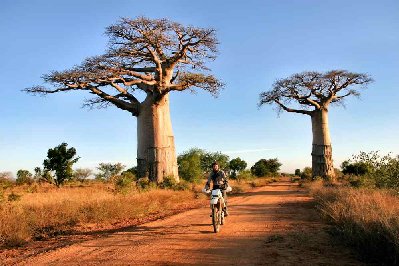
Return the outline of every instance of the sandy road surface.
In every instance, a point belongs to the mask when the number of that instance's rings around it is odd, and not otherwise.
[[[96,239],[78,243],[32,257],[22,263],[24,265],[217,265],[361,265],[354,256],[339,244],[333,242],[325,229],[326,225],[321,222],[313,208],[311,198],[295,184],[285,180],[265,187],[258,188],[244,195],[230,200],[230,214],[225,225],[218,234],[213,233],[211,225],[210,210],[206,207],[189,211],[164,219],[131,228]]]

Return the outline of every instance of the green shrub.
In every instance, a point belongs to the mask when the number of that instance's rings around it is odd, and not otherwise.
[[[124,172],[123,174],[114,178],[114,181],[116,192],[124,194],[126,194],[130,192],[132,190],[133,186],[132,186],[135,179],[135,176],[130,172]]]
[[[28,170],[24,170],[20,169],[19,171],[18,169],[16,183],[18,185],[29,184],[29,185],[33,183],[34,182],[33,177],[33,176]]]
[[[300,179],[311,180],[312,178],[312,168],[310,167],[305,167],[302,171],[300,177],[302,178]]]
[[[19,201],[21,199],[21,195],[17,194],[13,192],[12,193],[8,195],[8,201]]]
[[[252,180],[254,177],[251,172],[250,170],[244,170],[240,172],[239,173],[236,178],[238,182]]]
[[[359,187],[367,187],[388,188],[399,190],[399,156],[394,157],[390,154],[381,156],[378,151],[373,151],[368,153],[364,152],[360,152],[358,155],[354,155],[352,159],[344,162],[343,165],[343,172],[347,173],[350,172],[356,172],[355,177],[351,177],[350,183],[354,186]]]
[[[175,185],[173,189],[179,191],[184,191],[189,190],[191,189],[193,184],[188,182],[184,180],[180,180],[180,182],[179,182]]]
[[[0,188],[2,189],[6,189],[14,186],[14,182],[7,178],[1,178],[0,176]]]
[[[170,189],[174,189],[174,187],[175,187],[177,183],[175,178],[172,176],[166,176],[163,181],[160,185],[161,188]]]
[[[153,182],[152,182],[146,177],[142,178],[141,178],[136,181],[136,185],[138,189],[143,190],[149,190],[153,188],[155,188],[158,186]]]
[[[295,169],[295,174],[296,176],[300,176],[301,174],[301,173],[300,169]]]

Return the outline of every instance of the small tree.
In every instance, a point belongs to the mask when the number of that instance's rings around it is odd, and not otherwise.
[[[364,162],[356,162],[352,163],[348,160],[342,162],[341,167],[343,175],[344,174],[361,176],[366,174],[369,172],[369,168],[367,164]]]
[[[236,178],[237,174],[237,172],[239,172],[243,170],[247,167],[247,163],[243,160],[242,160],[238,157],[234,159],[232,159],[229,163],[229,167],[233,172],[232,176],[235,178]]]
[[[73,164],[79,160],[79,157],[76,157],[76,149],[72,147],[68,149],[67,147],[68,145],[67,143],[63,143],[53,149],[49,149],[48,152],[47,159],[45,159],[43,163],[45,172],[55,171],[55,185],[59,186],[69,179],[73,177],[73,172],[72,168]]]
[[[260,98],[259,106],[266,104],[273,104],[277,105],[279,111],[283,110],[287,112],[297,113],[311,116],[313,137],[312,150],[312,173],[313,177],[318,176],[325,178],[334,178],[334,172],[332,156],[332,149],[328,123],[328,113],[330,104],[342,104],[344,99],[349,96],[358,96],[359,92],[357,87],[363,88],[372,81],[372,78],[365,74],[353,73],[343,70],[335,70],[324,73],[314,72],[305,72],[293,75],[287,78],[278,80],[273,84],[273,88],[269,91],[261,93]]]
[[[95,176],[96,179],[105,181],[109,181],[113,178],[121,173],[125,167],[126,166],[120,163],[113,164],[111,163],[100,163],[98,167],[97,168],[99,172]]]
[[[312,179],[312,168],[310,167],[305,167],[302,171],[300,176],[302,180],[303,179],[310,180]]]
[[[9,180],[13,179],[13,174],[11,172],[5,171],[7,172],[0,172],[0,179],[5,179]]]
[[[77,168],[73,173],[73,179],[79,181],[79,182],[83,182],[86,179],[92,175],[92,170],[87,168]]]
[[[297,176],[300,176],[301,172],[300,169],[295,169],[295,173],[293,173]]]
[[[19,171],[18,169],[16,183],[17,185],[28,184],[32,184],[33,182],[32,176],[33,176],[28,170],[24,170],[20,169]]]
[[[218,162],[220,169],[227,170],[228,170],[229,166],[229,156],[220,152],[206,152],[202,155],[201,160],[201,167],[204,172],[207,172],[211,170],[211,166],[214,161]]]
[[[271,175],[276,175],[278,171],[279,171],[282,164],[279,162],[277,158],[273,158],[275,159],[271,159],[265,160],[267,159],[262,159],[255,163],[251,168],[251,173],[257,177],[261,177]]]
[[[180,177],[187,181],[192,182],[197,182],[204,172],[201,166],[201,160],[205,152],[205,151],[202,150],[197,148],[193,148],[189,150],[185,152],[184,152],[177,157],[177,160],[179,168],[179,173]]]

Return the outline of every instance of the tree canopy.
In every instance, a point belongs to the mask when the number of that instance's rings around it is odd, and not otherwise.
[[[67,149],[68,143],[62,143],[56,147],[48,150],[47,160],[46,158],[43,163],[45,171],[55,171],[55,177],[56,175],[55,182],[57,186],[59,186],[69,179],[73,178],[73,172],[72,168],[73,164],[77,162],[81,158],[76,156],[76,149],[72,147]]]
[[[239,157],[238,157],[234,159],[232,159],[229,163],[229,167],[233,172],[233,176],[235,177],[237,173],[238,172],[243,170],[247,167],[247,163]]]
[[[53,87],[37,86],[25,89],[26,92],[36,94],[45,94],[70,91],[87,91],[95,97],[87,100],[84,105],[92,108],[96,106],[101,108],[112,104],[137,116],[140,111],[140,103],[136,97],[136,91],[140,90],[151,96],[155,102],[171,91],[182,91],[187,89],[200,88],[216,95],[224,84],[210,74],[205,62],[215,59],[217,52],[217,42],[214,29],[185,26],[167,19],[151,19],[143,17],[133,19],[123,18],[117,23],[108,27],[105,32],[109,39],[109,47],[103,55],[87,58],[82,64],[65,71],[53,71],[49,74],[43,76],[43,80]]]
[[[261,177],[271,175],[275,175],[279,171],[282,164],[279,162],[277,158],[273,158],[275,159],[261,159],[257,162],[251,167],[251,173],[257,177]]]
[[[288,112],[292,112],[311,115],[313,110],[318,110],[327,109],[330,103],[342,104],[344,99],[349,96],[360,96],[359,90],[364,88],[374,80],[367,74],[349,72],[345,70],[334,70],[323,73],[317,72],[304,72],[293,75],[287,78],[276,80],[271,90],[260,94],[259,106],[266,104],[276,104],[279,111],[283,110]]]

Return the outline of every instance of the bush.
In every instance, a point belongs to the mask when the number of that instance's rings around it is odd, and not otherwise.
[[[301,178],[302,179],[307,180],[311,180],[312,178],[312,168],[310,167],[305,167],[302,171],[300,176]]]
[[[189,190],[191,185],[188,181],[182,180],[179,181],[181,182],[176,182],[176,179],[172,176],[167,176],[166,178],[165,176],[163,181],[160,185],[161,188],[166,189],[170,189],[174,190],[179,191]]]
[[[8,195],[8,201],[19,201],[21,199],[21,195],[17,194],[13,192],[12,193]]]
[[[153,182],[152,182],[146,177],[145,177],[137,180],[136,185],[138,189],[146,191],[151,189],[156,188],[157,185]]]
[[[362,176],[368,173],[369,171],[367,164],[363,162],[351,163],[350,162],[348,159],[341,164],[342,173],[346,175],[353,175]]]
[[[237,181],[239,182],[243,181],[252,180],[254,177],[251,172],[250,170],[244,170],[240,172],[236,177]]]
[[[397,207],[399,204],[399,198],[390,191],[384,190],[341,188],[333,187],[335,188],[312,187],[311,190],[321,212],[329,222],[333,223],[337,227],[333,232],[346,243],[354,247],[363,258],[375,262],[379,265],[397,265],[399,261],[399,210]]]
[[[108,181],[112,181],[113,178],[117,176],[122,172],[125,167],[125,166],[120,163],[113,164],[111,163],[100,163],[96,170],[100,171],[95,175],[95,177],[97,180]]]
[[[11,180],[7,178],[1,178],[0,176],[0,189],[6,189],[11,187],[14,186],[14,182]]]
[[[382,156],[377,151],[373,151],[368,153],[364,152],[360,152],[358,155],[354,155],[352,160],[345,161],[343,165],[344,167],[343,172],[350,171],[357,173],[355,177],[351,177],[351,183],[355,186],[362,186],[382,188],[390,188],[394,189],[399,190],[399,156],[394,157],[390,154]]]
[[[174,189],[174,187],[175,187],[177,183],[175,178],[172,176],[166,176],[163,181],[160,185],[161,188],[168,189]]]
[[[16,184],[19,185],[28,184],[32,184],[34,181],[32,177],[33,176],[28,170],[24,170],[20,169],[22,170],[18,170],[17,175]]]
[[[135,177],[132,173],[128,172],[126,172],[121,175],[114,178],[114,181],[116,192],[124,194],[126,194],[130,192],[132,190],[133,186],[132,187],[134,180],[135,182]]]

